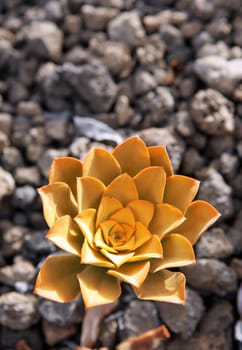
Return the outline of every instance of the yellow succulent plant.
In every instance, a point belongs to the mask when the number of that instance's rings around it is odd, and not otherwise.
[[[174,175],[168,155],[164,146],[147,147],[141,139],[135,136],[129,138],[114,149],[112,153],[100,148],[94,148],[87,155],[83,162],[71,157],[58,158],[53,161],[49,176],[49,184],[40,188],[39,193],[42,201],[45,220],[50,228],[46,237],[67,253],[48,257],[41,268],[36,281],[35,293],[43,297],[60,302],[70,302],[81,292],[86,308],[113,302],[120,296],[120,280],[129,283],[137,296],[142,299],[180,303],[184,303],[185,276],[180,272],[169,271],[168,269],[195,263],[193,246],[202,233],[219,217],[218,211],[204,200],[193,201],[199,187],[199,181],[186,176]]]

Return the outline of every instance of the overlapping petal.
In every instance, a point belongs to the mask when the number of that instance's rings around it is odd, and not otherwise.
[[[93,148],[87,155],[83,163],[83,176],[87,176],[96,178],[103,182],[106,186],[114,179],[121,174],[120,166],[116,159],[107,151],[103,149],[99,148]]]
[[[163,258],[163,249],[161,243],[159,239],[156,235],[153,235],[149,240],[137,249],[136,248],[135,255],[131,257],[130,257],[129,261],[135,262],[136,261],[148,260],[153,258],[157,258],[159,259]]]
[[[114,149],[113,154],[119,163],[121,167],[122,173],[127,173],[132,177],[136,175],[141,170],[150,166],[150,158],[148,150],[144,142],[137,136],[133,136],[128,139]]]
[[[81,263],[83,264],[90,265],[99,266],[107,268],[113,268],[116,266],[112,263],[107,259],[100,253],[95,249],[94,249],[88,244],[87,240],[85,240],[82,247],[81,258]]]
[[[164,191],[166,183],[166,176],[164,168],[160,167],[151,167],[144,169],[140,172],[134,177],[134,181],[136,185],[138,191],[139,197],[139,199],[143,199],[151,202],[155,204],[158,203],[162,202],[163,198]]]
[[[152,272],[156,272],[162,269],[177,267],[182,266],[189,265],[195,262],[195,257],[192,245],[188,239],[183,236],[179,234],[169,234],[163,239],[161,243],[162,243],[164,255],[162,260],[154,260],[152,263]]]
[[[83,236],[82,234],[73,220],[68,214],[59,218],[51,228],[47,234],[47,238],[54,243],[60,248],[68,252],[69,253],[74,254],[81,255],[81,252],[83,240]]]
[[[51,256],[47,258],[45,262],[41,268],[36,281],[35,289],[35,293],[43,297],[54,301],[61,302],[69,302],[73,300],[80,292],[80,288],[77,277],[77,274],[82,271],[83,267],[80,263],[80,257],[73,255],[61,255]]]
[[[164,168],[166,173],[167,177],[173,175],[173,171],[171,163],[167,152],[165,146],[150,146],[152,147],[148,147],[148,149],[150,156],[151,166],[160,166]]]
[[[123,207],[119,200],[115,199],[117,198],[106,197],[102,197],[100,204],[98,208],[96,223],[97,228],[98,227],[100,223],[104,221],[109,219],[112,214],[113,214]]]
[[[154,212],[154,204],[148,201],[142,200],[136,200],[129,203],[128,203],[127,207],[131,208],[132,211],[134,215],[136,221],[142,222],[147,228],[153,218]]]
[[[50,228],[53,225],[57,219],[64,215],[69,215],[73,218],[77,213],[77,205],[71,192],[70,187],[66,183],[62,182],[55,182],[42,187],[38,191],[41,198],[43,209],[44,216],[47,223]]]
[[[112,276],[107,274],[105,269],[100,267],[92,266],[88,266],[84,269],[78,274],[78,278],[80,285],[82,295],[86,308],[88,308],[104,304],[110,303],[116,300],[119,296],[121,292],[120,284],[118,280]]]
[[[60,158],[55,158],[51,166],[49,174],[49,183],[59,182],[63,182],[67,184],[70,188],[74,196],[76,197],[76,178],[82,176],[82,162],[79,160],[75,158],[69,157],[64,157]]]
[[[187,208],[187,207],[192,201],[197,193],[199,186],[199,181],[189,177],[180,175],[174,175],[167,178],[166,186],[164,196],[164,202],[172,205],[184,212]]]
[[[77,224],[79,227],[82,233],[85,237],[90,245],[93,246],[93,240],[95,232],[95,224],[96,214],[96,210],[91,208],[92,209],[87,209],[82,212],[75,217],[74,219]]]
[[[113,270],[111,269],[107,271],[107,273],[117,278],[134,286],[135,287],[140,287],[148,274],[150,266],[150,262],[148,261],[144,261],[146,262],[142,262],[128,263],[124,265],[117,269]]]
[[[181,234],[189,240],[194,245],[198,239],[203,232],[217,220],[220,216],[220,214],[213,206],[206,202],[201,200],[197,200],[190,204],[185,214],[186,220],[181,225],[176,228],[176,232]]]
[[[136,186],[132,178],[127,174],[123,174],[119,176],[114,180],[112,182],[105,190],[104,192],[104,196],[114,197],[115,198],[119,200],[123,206],[126,206],[128,203],[138,199],[138,194]]]
[[[180,210],[173,206],[168,204],[162,203],[155,205],[155,212],[152,220],[149,226],[149,230],[154,234],[155,234],[161,239],[162,239],[164,235],[168,232],[172,230],[179,225],[185,220],[185,218],[183,214]]]
[[[89,177],[80,177],[76,179],[77,193],[78,211],[80,214],[83,210],[91,208],[97,208],[101,199],[101,197],[105,189],[105,185],[102,182],[95,178]]]
[[[162,270],[155,273],[150,273],[140,288],[134,288],[136,295],[141,299],[176,303],[183,304],[185,300],[185,277],[182,273],[178,272],[171,272],[166,270]]]

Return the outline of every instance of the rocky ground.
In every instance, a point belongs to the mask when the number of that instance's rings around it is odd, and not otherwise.
[[[242,306],[236,307],[236,301],[242,274],[242,0],[31,0],[0,0],[0,227],[1,234],[0,269],[0,349],[5,350],[75,349],[79,342],[84,314],[80,300],[67,304],[57,304],[40,298],[32,293],[35,278],[40,262],[57,249],[44,237],[46,229],[36,188],[47,183],[48,169],[53,158],[66,155],[83,158],[88,150],[97,144],[110,150],[128,135],[137,134],[149,145],[166,143],[175,171],[202,180],[199,197],[212,203],[222,214],[220,221],[204,235],[196,245],[197,264],[183,269],[188,277],[186,306],[181,306],[137,300],[126,285],[119,305],[109,313],[102,324],[96,344],[111,349],[121,341],[165,323],[173,337],[156,349],[173,350],[238,350],[240,345],[236,338],[242,341],[240,317]]]

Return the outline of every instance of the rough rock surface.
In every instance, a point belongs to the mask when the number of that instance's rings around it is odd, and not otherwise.
[[[47,227],[44,221],[37,188],[47,183],[50,164],[55,157],[71,156],[82,159],[93,146],[102,147],[110,151],[126,137],[137,133],[148,145],[166,144],[175,172],[201,180],[198,199],[210,201],[221,213],[219,221],[202,236],[195,247],[198,264],[184,268],[187,275],[187,303],[183,306],[139,301],[124,283],[119,305],[103,321],[95,347],[115,348],[120,341],[165,323],[172,333],[171,339],[159,345],[156,349],[169,350],[238,350],[242,342],[234,330],[235,324],[240,325],[241,314],[236,310],[236,298],[242,275],[242,208],[242,21],[241,0],[162,0],[31,0],[0,0],[0,278],[0,349],[68,350],[78,347],[84,314],[83,307],[78,300],[66,305],[56,304],[33,295],[35,277],[40,265],[48,255],[57,252],[57,248],[45,238]]]

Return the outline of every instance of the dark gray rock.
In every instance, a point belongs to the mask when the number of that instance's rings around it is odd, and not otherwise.
[[[10,227],[5,229],[3,233],[2,242],[2,247],[3,255],[7,257],[12,256],[13,256],[20,253],[22,249],[24,240],[24,237],[28,234],[29,230],[25,227],[17,226],[12,226]]]
[[[0,280],[1,282],[11,286],[16,286],[21,282],[30,283],[32,282],[35,275],[35,268],[32,263],[28,261],[23,259],[23,258],[19,256],[17,257],[16,257],[13,265],[7,265],[0,268]]]
[[[6,326],[14,330],[23,330],[28,328],[35,324],[39,321],[39,316],[37,304],[37,297],[30,294],[29,295],[25,295],[18,293],[14,292],[10,292],[4,294],[0,296],[0,321],[1,325]]]
[[[83,6],[81,10],[83,21],[85,25],[88,29],[95,30],[105,30],[106,27],[110,20],[111,20],[118,15],[119,11],[118,10],[114,8],[102,7],[98,7],[87,4]]]
[[[65,63],[62,68],[62,75],[64,80],[73,87],[78,94],[88,103],[91,109],[95,112],[104,112],[108,111],[113,103],[116,96],[117,90],[116,84],[114,83],[107,70],[105,66],[98,61],[96,61],[91,64],[88,64],[80,66],[76,66],[70,63]]]
[[[203,292],[209,294],[215,294],[220,296],[224,296],[229,293],[235,292],[237,287],[237,281],[235,272],[229,267],[224,263],[215,259],[197,259],[197,263],[193,265],[181,268],[185,274],[188,282],[193,288],[198,289]]]
[[[175,304],[169,303],[156,303],[156,307],[158,308],[160,316],[162,320],[168,327],[172,331],[177,334],[180,334],[183,339],[189,338],[194,332],[196,328],[204,313],[205,309],[202,298],[199,295],[199,294],[191,289],[187,288],[186,291],[186,301],[184,305]]]
[[[15,207],[20,208],[24,208],[30,206],[34,202],[36,195],[36,191],[32,186],[28,185],[24,185],[24,186],[19,187],[18,186],[14,192],[13,197],[13,203]]]

